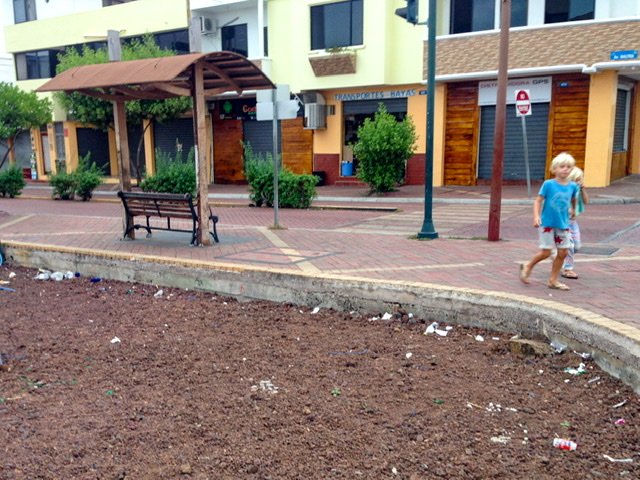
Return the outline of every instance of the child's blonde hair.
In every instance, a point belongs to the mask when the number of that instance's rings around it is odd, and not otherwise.
[[[563,152],[554,157],[551,163],[550,170],[553,174],[557,168],[566,165],[573,167],[575,167],[575,160],[573,156],[566,152]]]
[[[583,179],[584,171],[578,167],[574,166],[570,172],[568,176],[569,181],[578,182]]]

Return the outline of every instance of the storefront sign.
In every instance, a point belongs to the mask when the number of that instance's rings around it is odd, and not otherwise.
[[[225,100],[216,102],[215,111],[221,119],[256,120],[256,103],[255,99],[248,99],[246,100]]]
[[[423,95],[424,90],[417,91],[414,89],[397,89],[399,90],[375,91],[341,93],[335,94],[335,100],[340,101],[376,100],[411,97],[417,95]]]
[[[610,60],[616,61],[625,60],[634,60],[638,58],[638,50],[621,50],[619,51],[614,51],[610,52]]]
[[[536,77],[538,78],[514,79],[510,79],[507,86],[506,99],[507,104],[514,104],[515,100],[514,91],[525,89],[529,91],[531,103],[551,102],[551,93],[552,77]],[[497,80],[479,82],[478,104],[481,106],[495,105],[497,96]]]

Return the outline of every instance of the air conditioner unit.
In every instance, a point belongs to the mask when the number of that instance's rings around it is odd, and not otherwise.
[[[302,100],[304,104],[315,104],[313,103],[321,104],[325,104],[325,100],[322,94],[318,92],[311,91],[309,92],[303,92],[302,95]]]
[[[217,20],[212,19],[207,17],[202,16],[199,17],[200,25],[200,29],[201,33],[215,35],[218,29]]]
[[[327,124],[326,120],[327,116],[335,114],[335,107],[332,105],[327,105],[320,103],[306,103],[304,106],[304,128],[313,130],[320,129],[327,129]]]

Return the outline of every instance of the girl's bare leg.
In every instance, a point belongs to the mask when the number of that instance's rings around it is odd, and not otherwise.
[[[550,256],[552,250],[542,249],[531,259],[528,263],[521,266],[520,276],[520,280],[524,283],[529,284],[529,277],[532,271],[536,264]]]

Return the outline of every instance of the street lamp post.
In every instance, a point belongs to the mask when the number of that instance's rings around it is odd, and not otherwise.
[[[434,126],[435,88],[436,43],[436,0],[429,0],[427,27],[428,54],[427,79],[427,114],[426,137],[425,168],[424,218],[421,230],[416,236],[420,239],[434,239],[438,237],[432,218],[433,174]]]

